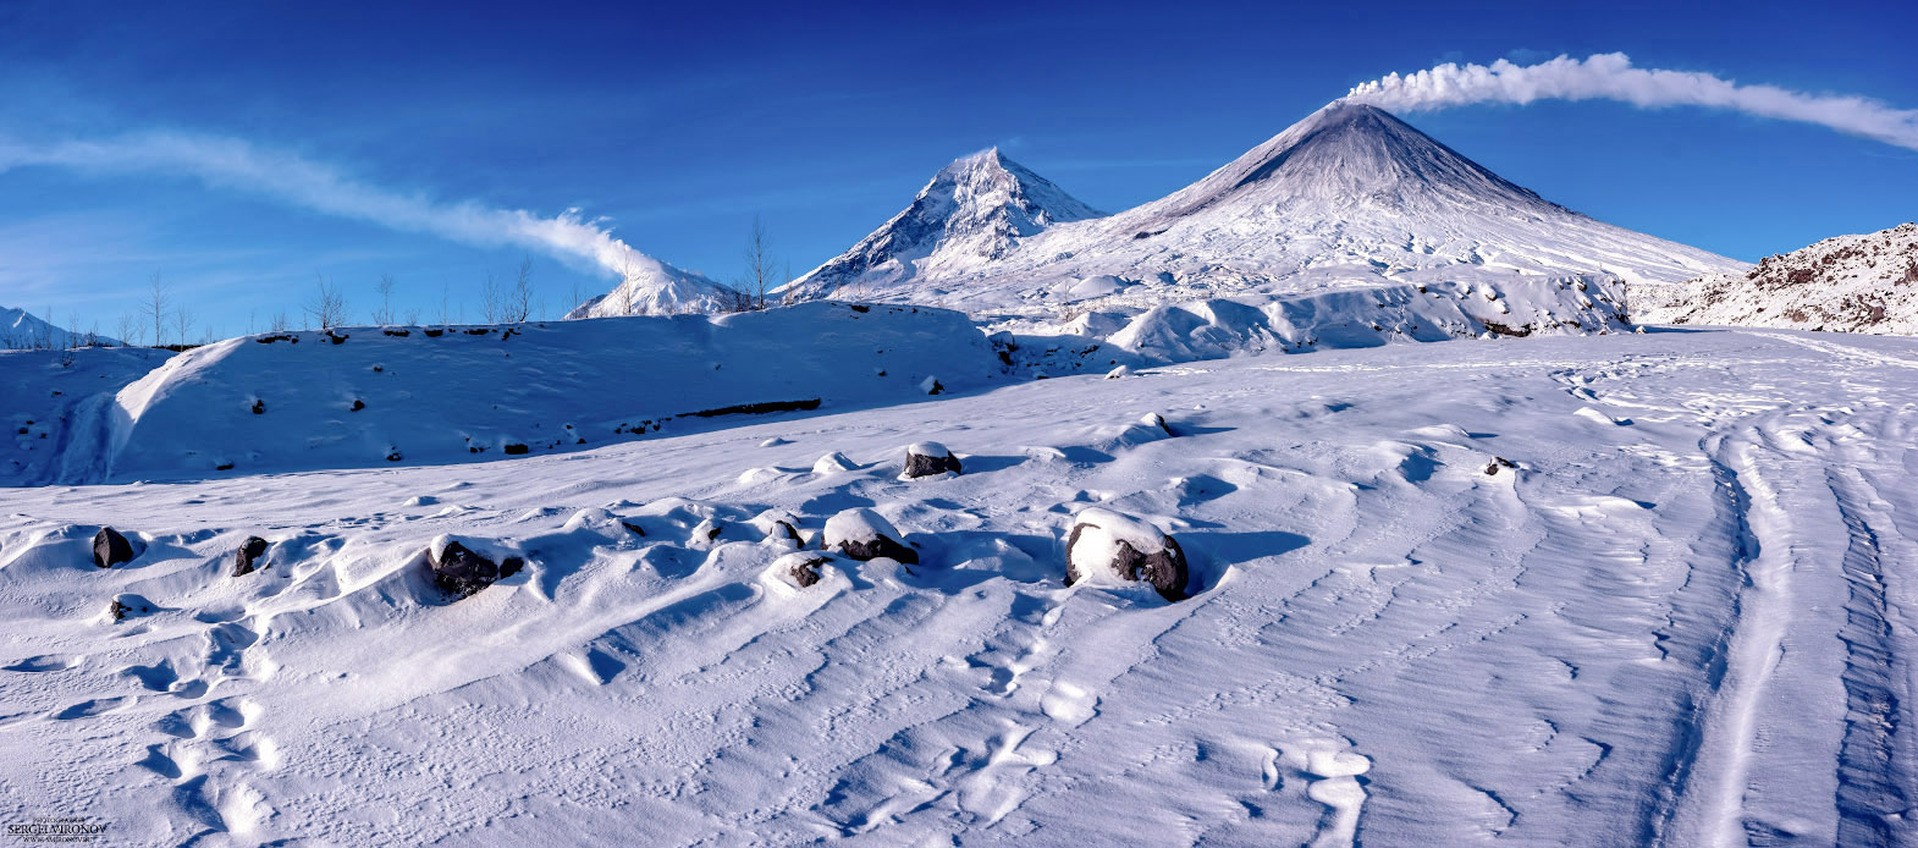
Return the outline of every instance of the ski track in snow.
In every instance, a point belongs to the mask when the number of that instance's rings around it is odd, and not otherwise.
[[[1064,377],[923,404],[799,418],[503,462],[107,486],[0,490],[0,691],[0,814],[106,819],[126,844],[445,844],[904,845],[1909,844],[1914,762],[1909,647],[1918,592],[1903,574],[1918,557],[1916,343],[1774,332],[1712,331],[1380,348],[1192,363],[1115,380]],[[1064,531],[1071,511],[1093,503],[1156,522],[1179,538],[1195,568],[1195,597],[1167,604],[1148,589],[1063,586]],[[803,591],[762,573],[785,550],[749,522],[768,507],[790,512],[809,536],[839,509],[874,507],[921,549],[919,566],[836,559]],[[446,533],[526,556],[526,570],[452,604],[421,576],[427,542]],[[964,457],[962,476],[912,482],[895,478],[906,444],[935,438]],[[102,572],[87,562],[88,540],[105,522],[145,548],[135,562]],[[275,542],[265,571],[228,578],[232,549],[254,532]],[[106,602],[125,593],[151,606],[111,623]],[[836,451],[852,460],[848,471],[814,461]],[[1162,412],[1173,435],[1134,422]]]

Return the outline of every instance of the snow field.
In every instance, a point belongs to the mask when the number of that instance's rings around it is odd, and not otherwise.
[[[1691,331],[1268,355],[1024,383],[983,392],[490,462],[121,485],[0,490],[0,689],[5,756],[6,814],[84,808],[137,844],[354,841],[373,831],[394,842],[665,844],[1282,844],[1704,844],[1765,836],[1825,843],[1909,840],[1902,793],[1912,784],[1910,612],[1918,597],[1896,564],[1918,560],[1909,524],[1918,351],[1909,341]],[[1168,604],[1145,586],[1064,586],[1064,537],[1074,513],[1091,506],[1133,516],[1176,535],[1192,564],[1193,598]],[[811,588],[778,581],[784,517],[813,547],[832,516],[871,509],[921,553],[921,566],[831,557]],[[527,559],[525,570],[452,604],[424,579],[426,549],[442,535]],[[966,457],[963,475],[898,481],[907,446],[933,438]],[[147,546],[132,564],[95,570],[85,546],[102,523]],[[253,533],[274,541],[266,571],[230,579],[231,550]],[[155,611],[110,624],[106,602],[120,593],[147,598]]]

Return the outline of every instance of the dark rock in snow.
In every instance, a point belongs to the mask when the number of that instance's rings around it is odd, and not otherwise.
[[[269,549],[269,544],[265,539],[255,536],[249,536],[236,551],[234,566],[231,574],[235,577],[243,576],[256,570],[256,565]]]
[[[366,405],[362,399],[355,398],[350,407],[350,411],[356,412],[364,409]]]
[[[884,557],[908,564],[916,564],[920,561],[917,552],[900,541],[901,535],[888,521],[870,509],[856,508],[840,512],[828,520],[821,535],[823,548],[840,552],[853,559],[864,561]]]
[[[1512,461],[1503,457],[1496,457],[1485,467],[1484,473],[1488,475],[1496,475],[1501,467],[1516,469],[1517,465]]]
[[[503,446],[503,452],[507,455],[526,455],[530,450],[528,445],[521,443],[510,443]]]
[[[94,536],[92,548],[94,565],[101,568],[108,568],[121,563],[130,562],[135,555],[130,543],[122,534],[110,527],[102,527]]]
[[[801,588],[806,588],[816,584],[822,578],[820,567],[829,562],[828,558],[820,556],[792,555],[793,560],[786,569],[786,574],[792,582]]]
[[[620,521],[621,525],[627,530],[638,536],[643,537],[647,535],[643,527],[635,523],[624,521]]]
[[[508,557],[498,564],[472,551],[456,541],[448,541],[435,558],[429,558],[428,566],[435,585],[442,590],[459,598],[468,597],[499,580],[517,574],[525,563],[519,557]]]
[[[902,475],[906,478],[915,478],[938,475],[949,472],[956,474],[962,473],[961,462],[946,448],[937,442],[921,442],[909,446]]]
[[[147,614],[153,612],[155,608],[151,601],[137,594],[121,594],[116,596],[110,601],[108,612],[110,619],[116,623],[124,620],[130,616]]]
[[[1175,539],[1149,523],[1094,506],[1075,515],[1067,546],[1067,586],[1081,581],[1104,582],[1110,580],[1147,582],[1167,601],[1184,600],[1189,571],[1185,555]]]
[[[251,408],[252,413],[256,415],[263,415],[266,410],[266,407],[263,400],[257,398],[252,405]]]

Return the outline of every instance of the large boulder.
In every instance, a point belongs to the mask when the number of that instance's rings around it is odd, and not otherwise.
[[[902,536],[887,520],[870,509],[856,508],[837,513],[828,520],[822,533],[822,547],[827,550],[835,550],[853,559],[864,561],[884,557],[908,564],[917,564],[919,560],[917,552],[902,542]]]
[[[947,473],[960,474],[962,470],[960,460],[939,442],[921,442],[908,446],[903,472],[901,476],[908,479],[939,475]]]
[[[235,577],[243,576],[257,570],[256,564],[264,557],[269,548],[269,543],[265,539],[255,536],[249,536],[236,551],[234,564],[231,575]]]
[[[523,567],[524,561],[517,557],[505,557],[497,564],[456,541],[447,540],[435,556],[429,550],[428,565],[433,581],[438,588],[459,598],[465,598],[501,579],[514,575]]]
[[[1189,572],[1185,555],[1175,539],[1150,523],[1099,507],[1092,507],[1075,514],[1067,545],[1067,584],[1072,585],[1082,580],[1095,584],[1147,582],[1165,599],[1175,601],[1185,598]]]
[[[131,544],[122,534],[110,527],[102,527],[93,539],[92,548],[93,563],[100,568],[108,568],[121,563],[129,562],[134,559],[135,554]]]

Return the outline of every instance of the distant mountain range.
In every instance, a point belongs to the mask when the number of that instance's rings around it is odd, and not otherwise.
[[[1116,215],[1101,216],[1057,187],[993,150],[967,157],[942,170],[902,212],[847,251],[791,284],[785,292],[803,299],[856,290],[864,298],[944,304],[978,312],[1038,313],[1072,302],[1080,309],[1135,311],[1179,299],[1291,294],[1377,284],[1583,276],[1632,282],[1677,280],[1746,267],[1734,260],[1600,222],[1555,204],[1498,176],[1376,107],[1335,102],[1183,190]]]

